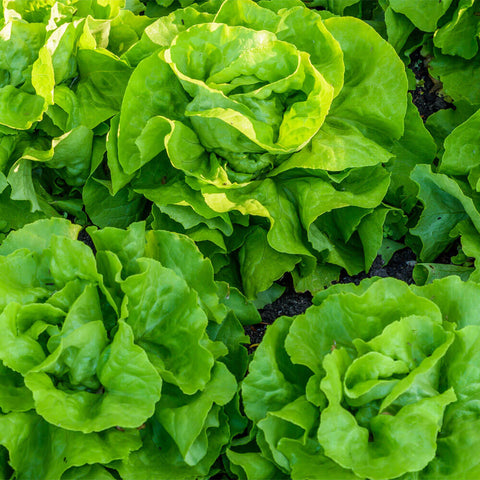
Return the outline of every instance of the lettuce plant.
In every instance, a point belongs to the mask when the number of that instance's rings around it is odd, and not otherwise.
[[[146,28],[141,40],[123,55],[134,68],[126,88],[119,116],[112,119],[107,149],[113,194],[126,186],[154,203],[152,225],[189,234],[213,260],[217,271],[232,282],[240,280],[247,295],[253,299],[287,271],[293,271],[298,288],[319,289],[344,268],[351,274],[368,270],[383,242],[383,225],[395,240],[402,236],[401,212],[382,204],[391,180],[386,167],[407,150],[419,151],[426,147],[399,147],[407,131],[424,131],[418,116],[408,104],[405,68],[391,46],[368,25],[354,18],[326,18],[298,1],[272,1],[228,0],[187,7],[155,21]],[[425,162],[432,161],[431,140]]]
[[[480,54],[479,50],[480,32],[480,2],[476,0],[444,0],[440,2],[433,0],[419,2],[412,0],[380,0],[379,2],[385,11],[384,18],[388,39],[398,51],[405,48],[410,50],[422,45],[424,55],[428,58],[430,71],[433,77],[441,81],[442,93],[448,96],[450,100],[458,101],[463,100],[475,105],[480,105],[480,95],[476,86],[480,80]]]
[[[409,52],[423,45],[423,54],[428,57],[430,70],[433,76],[442,82],[442,92],[455,101],[464,100],[476,105],[480,105],[480,95],[476,86],[480,80],[480,54],[479,50],[480,32],[480,2],[476,0],[425,0],[420,2],[415,0],[312,0],[308,5],[324,8],[338,15],[354,15],[371,23],[395,48],[399,52]]]
[[[432,75],[441,80],[443,87],[443,92],[455,101],[463,100],[475,105],[480,105],[480,95],[476,86],[480,80],[480,53],[479,49],[480,35],[480,2],[476,0],[460,0],[451,2],[450,8],[439,23],[439,28],[435,31],[432,42],[433,48],[427,44],[427,50],[433,57],[429,65]]]
[[[438,167],[434,169],[426,165],[419,165],[413,170],[411,177],[419,187],[418,196],[424,207],[417,224],[409,231],[413,235],[411,244],[416,250],[421,261],[432,262],[457,238],[461,238],[463,254],[453,260],[458,263],[465,263],[469,257],[479,259],[480,231],[480,202],[479,198],[480,186],[480,139],[478,133],[480,126],[480,109],[465,119],[465,113],[470,113],[472,108],[465,104],[460,104],[456,111],[436,113],[432,119],[430,127],[439,141],[443,143],[443,153]],[[439,271],[439,265],[433,265],[427,268],[437,270],[429,274],[427,278],[452,273],[456,273],[467,277],[474,270],[469,266],[460,265],[446,272]],[[473,274],[472,279],[478,280],[478,270]],[[426,276],[417,271],[418,278]],[[428,267],[418,267],[423,270]]]
[[[83,474],[101,477],[104,465],[118,470],[123,478],[193,478],[206,475],[226,444],[245,426],[238,409],[237,382],[244,375],[247,359],[246,349],[239,344],[245,340],[239,318],[248,323],[258,321],[258,313],[238,292],[214,281],[211,264],[201,256],[191,240],[174,233],[155,231],[145,232],[144,223],[132,224],[128,231],[111,228],[91,232],[97,251],[96,258],[90,248],[76,239],[80,228],[63,219],[38,220],[10,234],[0,246],[0,385],[0,440],[3,468],[7,459],[17,478],[43,478],[56,479]],[[69,469],[97,463],[97,473],[86,467],[80,471]]]
[[[82,191],[90,175],[101,164],[106,148],[106,134],[109,128],[109,119],[119,111],[126,85],[132,70],[126,61],[120,59],[121,54],[139,40],[144,28],[153,21],[147,17],[138,15],[139,11],[134,2],[122,0],[84,0],[42,1],[4,0],[0,20],[0,193],[1,231],[7,232],[37,219],[67,213],[85,225],[88,220],[82,210],[85,202],[96,206],[102,201],[104,209],[112,219],[111,226],[125,226],[141,217],[143,201],[139,196],[128,197],[128,192],[120,192],[116,198],[93,198]],[[102,224],[100,211],[94,209],[88,214],[98,225]],[[119,202],[124,206],[120,213],[115,210]],[[127,197],[130,203],[125,207]]]
[[[276,478],[310,479],[326,478],[345,479],[436,479],[478,478],[480,471],[480,417],[477,406],[479,394],[480,316],[478,308],[480,285],[472,282],[462,282],[458,277],[449,277],[422,287],[411,286],[394,279],[367,279],[359,285],[337,285],[317,295],[307,313],[292,318],[282,317],[269,327],[261,345],[257,350],[242,388],[246,414],[256,426],[256,442],[229,451],[228,456],[239,478],[257,479]]]
[[[442,55],[457,56],[467,60],[473,59],[479,50],[478,40],[480,32],[480,20],[478,14],[480,10],[480,3],[476,0],[426,0],[422,2],[411,0],[314,0],[306,3],[311,6],[325,8],[337,15],[354,15],[366,19],[377,19],[383,10],[384,29],[388,36],[389,41],[399,49],[404,47],[409,37],[415,29],[425,34],[425,39],[432,38],[433,44]]]

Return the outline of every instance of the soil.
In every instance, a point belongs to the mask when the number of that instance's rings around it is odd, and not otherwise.
[[[420,55],[420,48],[410,55],[411,62],[408,67],[413,71],[417,80],[417,88],[413,91],[411,91],[413,102],[417,107],[422,118],[425,122],[428,116],[442,109],[455,108],[453,104],[446,101],[443,97],[438,94],[442,87],[442,83],[430,76],[428,69],[428,60]]]
[[[92,249],[94,254],[96,254],[96,250],[93,242],[90,236],[86,231],[87,230],[83,229],[79,232],[78,239],[80,241],[81,241],[87,245]]]
[[[262,322],[258,324],[249,326],[245,328],[246,334],[249,335],[251,343],[249,347],[249,351],[253,351],[260,342],[268,325],[273,323],[279,316],[292,316],[304,313],[307,308],[312,305],[312,295],[309,293],[299,293],[295,292],[290,274],[286,274],[279,283],[286,287],[284,294],[277,300],[260,311]],[[410,248],[405,248],[395,253],[389,263],[385,266],[381,257],[377,257],[368,273],[363,272],[354,276],[349,276],[345,271],[340,277],[338,283],[355,283],[357,286],[363,279],[374,276],[383,277],[393,277],[402,280],[409,284],[413,283],[412,273],[416,262],[416,258],[414,253]]]
[[[286,274],[278,283],[286,287],[285,291],[281,297],[274,302],[264,307],[260,312],[262,319],[261,323],[245,327],[245,333],[250,336],[251,343],[248,351],[252,352],[260,342],[268,325],[273,323],[279,316],[294,316],[303,313],[308,307],[312,305],[312,295],[309,293],[299,293],[295,292],[290,274]]]
[[[250,326],[245,329],[251,340],[250,353],[254,350],[263,337],[267,326],[274,322],[276,318],[284,315],[291,316],[301,314],[312,304],[312,296],[308,293],[295,293],[291,278],[288,274],[279,282],[287,287],[284,294],[277,300],[260,311],[262,320],[260,324]],[[421,56],[419,49],[411,54],[411,62],[409,67],[413,72],[417,80],[417,89],[411,91],[413,102],[417,107],[424,122],[432,114],[441,109],[455,108],[452,104],[444,100],[438,93],[441,89],[441,83],[431,77],[428,70],[428,60]],[[369,272],[349,277],[345,272],[340,276],[339,283],[346,283],[353,282],[357,284],[364,278],[375,276],[399,278],[409,284],[413,283],[412,273],[416,260],[415,254],[408,247],[394,253],[388,265],[384,265],[380,255],[374,262]],[[440,263],[450,263],[450,256],[456,253],[456,244],[436,260]]]

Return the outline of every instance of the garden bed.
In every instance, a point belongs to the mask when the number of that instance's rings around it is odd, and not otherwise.
[[[165,480],[319,480],[480,478],[479,396],[480,328],[480,109],[479,0],[306,0],[49,0],[38,2],[4,0],[0,20],[0,409],[0,480],[26,479]]]

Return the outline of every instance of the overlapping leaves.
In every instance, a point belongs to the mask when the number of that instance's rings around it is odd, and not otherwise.
[[[478,435],[474,433],[479,421],[475,406],[478,396],[478,372],[475,366],[480,352],[478,302],[480,291],[477,283],[465,283],[456,277],[449,277],[424,287],[410,287],[395,279],[369,279],[358,285],[338,285],[318,295],[305,314],[292,318],[282,317],[269,329],[250,366],[250,372],[243,384],[245,411],[257,426],[256,443],[243,450],[235,449],[229,452],[229,458],[244,479],[273,478],[275,469],[279,478],[284,474],[294,479],[338,478],[405,479],[473,478],[478,475],[480,460],[477,449]]]
[[[1,209],[5,221],[0,227],[6,232],[36,218],[67,213],[82,223],[122,227],[151,213],[152,226],[188,234],[212,260],[218,276],[243,289],[248,297],[274,298],[281,290],[271,284],[287,271],[293,271],[298,289],[318,290],[338,276],[342,267],[352,274],[369,269],[379,249],[387,260],[405,230],[401,211],[391,206],[412,208],[414,187],[390,182],[391,171],[406,170],[419,161],[408,136],[422,137],[422,163],[433,160],[432,143],[407,98],[405,69],[391,47],[366,24],[352,18],[325,18],[301,2],[239,1],[180,2],[181,9],[174,2],[98,1],[25,2],[10,0],[4,3],[0,49],[4,52],[0,88],[0,168]],[[390,205],[382,204],[388,190]],[[356,31],[356,42],[351,42],[351,30]]]
[[[457,274],[467,279],[471,274],[471,280],[479,280],[476,262],[479,257],[480,233],[480,202],[479,198],[480,140],[478,133],[480,125],[480,111],[464,103],[460,103],[455,112],[438,112],[429,119],[429,125],[439,144],[443,146],[443,152],[438,169],[429,168],[426,164],[417,166],[412,173],[412,178],[419,187],[418,196],[424,207],[418,222],[410,231],[413,236],[412,245],[416,250],[421,261],[426,263],[417,267],[415,273],[416,281],[423,282],[450,274]],[[432,262],[458,238],[460,238],[462,250],[452,259],[454,264],[446,267]]]
[[[251,298],[268,289],[286,271],[293,271],[298,288],[316,290],[337,276],[343,266],[351,275],[369,268],[382,245],[385,229],[396,241],[405,233],[401,212],[381,203],[389,189],[390,175],[383,165],[418,162],[406,138],[410,134],[426,137],[423,162],[431,162],[436,150],[413,108],[408,107],[405,70],[392,48],[364,23],[351,18],[323,18],[299,2],[281,3],[228,0],[220,5],[207,4],[180,9],[146,27],[143,38],[124,55],[135,67],[126,89],[119,119],[112,123],[108,160],[114,192],[125,186],[153,201],[154,226],[188,233],[213,260],[218,275],[242,287]],[[394,185],[390,192],[394,206],[412,202],[411,192]],[[356,31],[356,42],[351,41],[350,31]],[[393,241],[387,248],[397,248]]]
[[[69,468],[95,463],[106,465],[112,462],[125,478],[142,478],[143,473],[135,465],[149,449],[161,450],[157,478],[189,478],[207,474],[223,448],[244,423],[238,409],[237,382],[246,372],[246,350],[239,344],[244,340],[243,331],[236,314],[246,322],[256,322],[259,314],[232,288],[228,296],[225,286],[214,282],[212,268],[188,239],[172,233],[152,231],[145,235],[144,224],[133,224],[128,231],[110,228],[91,232],[97,249],[96,259],[90,247],[76,240],[80,228],[63,219],[37,221],[9,235],[0,247],[0,294],[1,424],[0,442],[8,451],[9,464],[19,478],[60,478]],[[57,452],[45,458],[45,451]]]
[[[0,21],[0,206],[4,222],[1,226],[2,231],[7,232],[35,219],[67,213],[82,223],[87,223],[87,218],[82,210],[85,203],[95,204],[99,199],[98,194],[93,200],[84,187],[88,179],[102,161],[106,148],[106,134],[109,128],[109,119],[119,111],[123,96],[132,68],[120,57],[130,46],[138,41],[145,27],[153,21],[147,17],[138,15],[144,6],[138,2],[112,1],[80,1],[72,0],[31,2],[8,0],[3,3],[3,17]],[[142,201],[130,197],[130,208],[115,211],[119,198],[123,203],[129,194],[122,192],[114,199],[103,196],[113,226],[125,226],[141,217]],[[94,209],[89,215],[95,220],[100,214]]]

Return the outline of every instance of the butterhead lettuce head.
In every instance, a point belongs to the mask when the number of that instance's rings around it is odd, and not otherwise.
[[[191,240],[174,233],[157,231],[145,232],[145,224],[135,223],[127,230],[110,228],[91,232],[98,253],[77,239],[80,228],[63,219],[38,220],[10,234],[0,247],[0,445],[8,451],[9,464],[20,478],[59,478],[70,468],[93,464],[106,465],[112,461],[125,478],[165,478],[176,473],[189,478],[207,474],[223,448],[244,423],[238,410],[237,379],[244,375],[247,359],[242,326],[230,304],[244,321],[257,321],[258,313],[238,292],[214,281],[211,264],[203,258]],[[235,417],[235,426],[231,426],[229,416]],[[142,460],[146,450],[150,461]]]
[[[189,234],[213,260],[216,271],[240,285],[252,299],[288,271],[295,270],[296,279],[310,289],[336,276],[342,267],[352,274],[369,268],[383,242],[383,224],[399,224],[400,213],[381,204],[389,187],[390,175],[384,167],[394,156],[392,145],[403,136],[407,106],[407,83],[404,67],[392,48],[368,24],[353,18],[325,18],[298,1],[273,1],[227,0],[223,2],[214,1],[177,10],[147,26],[141,39],[123,55],[134,68],[126,89],[119,117],[113,117],[109,137],[108,161],[114,192],[126,186],[153,202],[154,226]],[[399,228],[394,237],[402,236]]]
[[[281,317],[270,327],[255,354],[242,388],[246,413],[257,426],[257,448],[247,452],[234,449],[227,454],[242,478],[281,478],[283,473],[294,479],[340,478],[345,479],[384,479],[407,478],[435,479],[476,478],[480,473],[478,395],[480,342],[479,285],[452,276],[422,287],[411,286],[394,279],[367,279],[359,285],[337,285],[316,296],[312,307],[295,318]],[[248,474],[253,471],[252,462],[261,473],[256,476]]]

